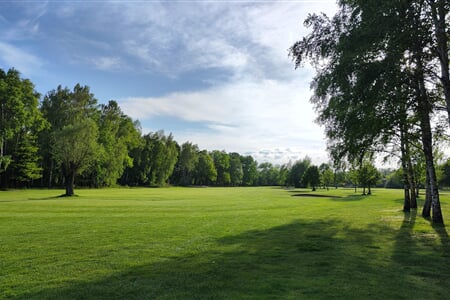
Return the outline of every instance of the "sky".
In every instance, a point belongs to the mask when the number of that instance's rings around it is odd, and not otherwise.
[[[293,62],[288,56],[289,47],[309,32],[302,24],[308,14],[323,12],[330,16],[336,12],[335,0],[298,1],[223,1],[219,0],[201,1],[56,1],[22,0],[10,1],[0,0],[0,68],[5,70],[14,67],[34,83],[37,91],[43,95],[60,85],[72,88],[77,83],[88,85],[100,103],[116,100],[127,115],[140,121],[143,133],[164,130],[166,134],[171,133],[180,144],[189,141],[206,150],[223,150],[252,156],[259,162],[282,164],[309,156],[317,164],[328,161],[325,136],[321,127],[314,122],[316,115],[309,100],[312,93],[309,86],[315,72],[309,65],[295,71]]]

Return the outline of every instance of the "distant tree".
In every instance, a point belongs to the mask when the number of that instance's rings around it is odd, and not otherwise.
[[[386,179],[385,186],[387,188],[402,188],[404,183],[403,182],[403,171],[402,169],[398,169],[386,175]]]
[[[328,190],[331,185],[333,184],[334,180],[334,173],[330,166],[327,164],[324,163],[319,166],[320,177],[320,181],[324,188],[325,188]]]
[[[371,187],[375,185],[379,179],[380,175],[378,171],[374,165],[371,162],[367,161],[363,161],[363,162],[358,170],[358,182],[362,185],[363,189],[363,195],[366,195],[365,190],[367,186],[368,189],[368,193],[366,194],[370,195],[371,193]]]
[[[287,183],[290,170],[290,168],[289,164],[283,164],[279,169],[279,174],[278,185],[283,186],[288,186],[288,183]]]
[[[447,160],[447,161],[440,165],[439,168],[441,172],[442,175],[439,181],[439,182],[440,187],[450,187],[450,160]]]
[[[312,165],[308,167],[308,168],[304,174],[303,177],[303,181],[306,186],[311,186],[312,190],[312,191],[316,191],[316,187],[320,184],[320,174],[318,166]]]
[[[340,186],[343,186],[347,184],[347,175],[345,171],[341,170],[335,170],[333,176],[333,184],[336,189]]]
[[[195,175],[195,169],[198,163],[199,155],[199,150],[198,146],[193,144],[189,142],[185,142],[185,143],[181,145],[180,154],[174,170],[173,177],[173,183],[185,186],[193,184],[194,179]]]
[[[226,186],[230,184],[231,183],[230,168],[230,157],[225,151],[221,151],[215,150],[216,151],[212,151],[211,156],[213,160],[215,168],[217,171],[217,177],[216,184],[220,186]]]
[[[214,161],[206,150],[198,152],[198,161],[195,168],[195,184],[200,185],[210,185],[216,182],[218,174],[214,164]]]
[[[257,172],[257,162],[252,158],[254,157],[247,155],[249,156],[241,156],[241,162],[243,171],[243,175],[242,182],[244,186],[251,186],[256,184],[258,175]]]
[[[290,170],[287,180],[288,185],[291,185],[297,187],[302,187],[302,179],[306,171],[311,164],[311,160],[310,158],[306,156],[305,158],[294,163],[291,169]]]
[[[355,194],[357,191],[357,187],[360,182],[359,181],[359,175],[357,166],[354,164],[353,163],[347,173],[347,177],[351,184],[353,185]]]
[[[269,162],[265,162],[258,165],[258,185],[263,186],[275,186],[279,184],[279,168],[278,168],[270,163]]]
[[[173,139],[172,135],[165,137],[163,130],[155,133],[150,133],[143,136],[144,143],[140,159],[140,165],[137,166],[142,173],[142,177],[145,185],[156,186],[162,186],[167,184],[169,178],[172,174],[178,155],[176,143]]]
[[[243,180],[243,167],[241,161],[241,157],[239,153],[231,153],[229,154],[230,160],[230,170],[229,168],[230,176],[230,182],[232,186],[239,186],[242,184]]]

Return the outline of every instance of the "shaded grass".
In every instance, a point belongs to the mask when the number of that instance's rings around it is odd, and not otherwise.
[[[415,213],[404,214],[396,200],[401,199],[401,191],[389,190],[374,190],[374,195],[365,197],[354,194],[352,189],[320,190],[308,196],[309,192],[305,190],[288,191],[270,188],[215,188],[195,189],[172,188],[168,189],[129,189],[79,190],[77,198],[54,198],[60,191],[33,190],[0,192],[0,298],[11,299],[300,299],[381,299],[444,299],[449,294],[450,288],[446,282],[450,274],[450,246],[446,227],[434,227]],[[449,216],[448,194],[443,194],[444,217]],[[303,197],[291,197],[301,193]]]

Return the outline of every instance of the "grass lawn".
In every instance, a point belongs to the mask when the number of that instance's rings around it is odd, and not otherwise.
[[[450,292],[450,241],[446,227],[434,227],[418,213],[403,214],[402,209],[402,190],[374,190],[374,195],[365,197],[344,189],[326,191],[288,190],[277,188],[200,188],[124,189],[76,190],[77,198],[57,198],[64,191],[44,190],[0,191],[0,299],[370,299],[448,299]],[[450,224],[450,194],[443,193],[441,201],[445,220]]]

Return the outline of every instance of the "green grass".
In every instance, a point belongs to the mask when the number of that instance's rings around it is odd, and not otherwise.
[[[450,241],[445,227],[434,227],[418,213],[403,214],[400,190],[375,190],[372,196],[362,197],[350,190],[320,190],[312,194],[320,197],[308,197],[308,190],[286,190],[278,188],[198,188],[124,189],[77,190],[78,198],[58,198],[64,191],[46,190],[0,191],[0,299],[7,299],[445,299],[450,293]],[[450,194],[442,194],[443,216],[450,222]]]

